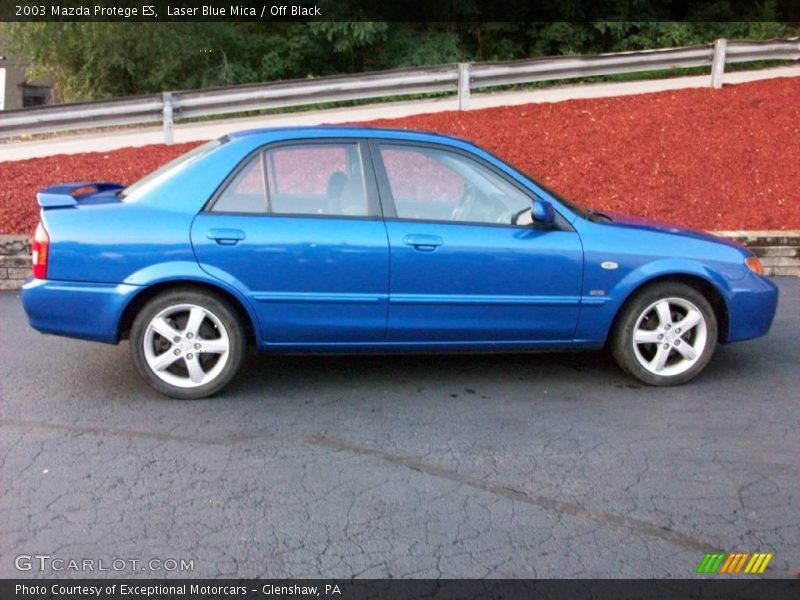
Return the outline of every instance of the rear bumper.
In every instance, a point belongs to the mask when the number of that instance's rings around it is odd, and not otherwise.
[[[779,292],[777,287],[771,280],[751,274],[742,281],[737,281],[737,288],[732,290],[727,299],[729,323],[727,342],[741,341],[766,335],[770,328],[776,312]]]
[[[118,328],[119,320],[125,307],[136,292],[142,288],[132,285],[57,281],[33,279],[26,282],[21,291],[22,303],[30,324],[35,329],[43,333],[65,336],[114,344],[118,342]]]

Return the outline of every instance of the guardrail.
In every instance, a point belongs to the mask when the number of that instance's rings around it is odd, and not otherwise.
[[[462,63],[412,69],[403,69],[268,83],[172,92],[114,100],[58,105],[0,112],[0,138],[27,134],[133,124],[162,122],[165,143],[173,143],[173,119],[335,102],[427,93],[457,93],[459,109],[467,109],[471,90],[504,85],[635,72],[711,66],[710,86],[721,88],[725,64],[769,60],[800,60],[800,38],[762,41],[729,41],[721,39],[712,44],[690,47],[580,56],[562,56],[499,62]]]

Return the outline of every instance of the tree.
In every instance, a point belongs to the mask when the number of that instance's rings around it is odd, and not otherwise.
[[[237,77],[228,67],[224,51],[226,39],[235,38],[233,28],[225,23],[110,23],[100,22],[78,23],[37,23],[5,23],[4,31],[12,49],[31,61],[31,75],[52,77],[61,96],[68,101],[104,98],[146,93],[181,87],[200,87],[234,83]]]
[[[562,4],[565,17],[574,21],[533,23],[523,22],[483,22],[467,20],[479,9],[476,0],[465,0],[452,5],[461,22],[265,22],[115,23],[5,23],[1,31],[15,50],[32,61],[31,76],[52,76],[64,101],[107,98],[172,90],[247,83],[472,60],[502,60],[540,56],[609,52],[707,43],[718,37],[760,39],[798,34],[798,29],[773,20],[777,14],[774,0],[756,6],[758,22],[713,22],[706,6],[686,15],[676,15],[671,0],[616,0],[626,14],[638,11],[644,21],[591,21],[589,13],[572,14],[569,3]],[[732,11],[728,2],[721,0],[714,4],[714,15]],[[658,21],[652,19],[681,17],[687,20]]]

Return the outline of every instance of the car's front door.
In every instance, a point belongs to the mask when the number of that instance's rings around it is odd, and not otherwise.
[[[373,172],[366,157],[366,144],[352,140],[330,140],[322,142],[294,142],[271,146],[247,158],[222,187],[205,211],[199,214],[192,227],[192,239],[198,261],[207,272],[245,289],[259,316],[262,337],[267,343],[300,344],[361,343],[385,338],[389,272],[388,241],[379,206]]]
[[[391,269],[387,340],[409,342],[525,342],[572,340],[576,326],[580,301],[583,254],[579,236],[567,225],[543,229],[530,222],[531,194],[488,164],[466,153],[440,146],[377,141],[371,144],[389,237]]]

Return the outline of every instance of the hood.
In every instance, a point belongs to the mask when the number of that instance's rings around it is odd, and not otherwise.
[[[649,231],[653,231],[719,243],[742,250],[748,250],[745,246],[737,242],[720,237],[711,233],[695,230],[664,222],[604,211],[601,213],[609,216],[612,220],[611,225],[620,226]]]

